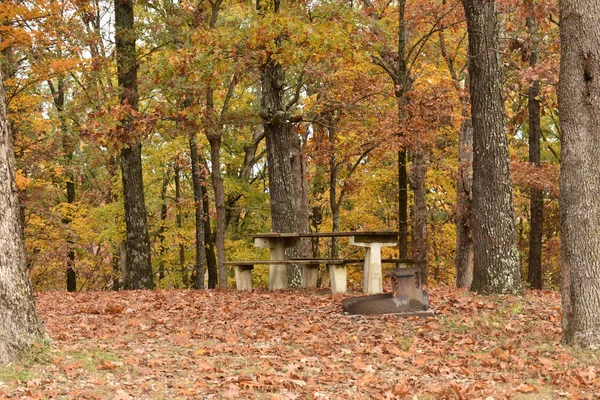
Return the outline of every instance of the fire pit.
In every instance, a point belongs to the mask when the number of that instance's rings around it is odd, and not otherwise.
[[[402,316],[433,316],[433,310],[429,309],[429,297],[427,291],[422,289],[421,274],[420,268],[398,268],[385,275],[391,277],[392,289],[392,293],[381,294],[349,298],[343,300],[342,305],[344,313],[350,314],[367,315],[390,314],[396,314]]]

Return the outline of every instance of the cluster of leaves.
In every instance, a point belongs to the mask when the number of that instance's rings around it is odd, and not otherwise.
[[[0,398],[57,398],[119,399],[142,398],[246,398],[250,399],[345,398],[535,399],[539,398],[592,399],[600,395],[600,372],[598,368],[598,353],[574,350],[560,344],[560,296],[554,292],[529,292],[523,297],[501,296],[483,298],[458,289],[438,288],[430,292],[435,317],[426,319],[414,317],[402,319],[392,315],[367,317],[346,316],[341,313],[340,298],[323,291],[250,292],[220,291],[203,292],[187,291],[52,293],[37,294],[38,311],[54,341],[53,347],[35,350],[29,363],[16,364],[0,369]]]

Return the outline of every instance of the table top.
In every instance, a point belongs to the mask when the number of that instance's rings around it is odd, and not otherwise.
[[[343,231],[341,232],[320,232],[312,233],[314,232],[302,233],[265,233],[253,235],[253,238],[308,238],[331,237],[367,237],[396,238],[398,237],[398,232],[390,231]]]

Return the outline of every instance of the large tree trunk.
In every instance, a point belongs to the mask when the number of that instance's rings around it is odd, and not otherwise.
[[[406,48],[407,42],[406,17],[405,19],[406,0],[399,0],[398,9],[399,26],[398,29],[398,59],[395,71],[396,75],[392,77],[395,85],[395,94],[397,102],[398,112],[398,127],[400,133],[403,126],[406,122],[406,113],[405,109],[407,102],[407,94],[409,90],[409,81],[407,71]],[[399,211],[399,257],[403,259],[408,257],[408,194],[407,155],[406,145],[403,144],[404,147],[398,152],[398,189]]]
[[[135,127],[133,123],[133,115],[127,113],[121,122],[124,135],[127,139],[121,154],[121,163],[125,219],[127,235],[126,243],[127,249],[127,273],[124,285],[125,289],[150,289],[154,288],[150,250],[150,245],[142,175],[141,148],[141,143],[135,139]],[[134,23],[134,0],[115,0],[115,49],[117,61],[117,73],[120,92],[120,102],[123,107],[129,107],[134,111],[138,110],[137,69]]]
[[[202,180],[198,150],[197,138],[196,133],[192,133],[189,140],[190,154],[191,163],[195,210],[195,271],[194,276],[195,288],[200,290],[205,288],[205,273],[206,269],[205,242],[204,215],[204,197],[202,191]]]
[[[294,187],[290,160],[291,156],[290,123],[286,115],[285,92],[285,73],[281,63],[270,57],[261,68],[261,85],[260,114],[263,120],[266,140],[270,201],[272,225],[273,232],[283,233],[297,232],[297,226],[294,197]],[[288,270],[288,286],[296,287],[301,285],[301,269],[296,265],[289,265]],[[280,0],[273,0],[272,12],[277,13],[279,10]],[[282,38],[278,37],[275,41],[275,46],[280,47]],[[257,8],[262,9],[261,4],[257,0]]]
[[[469,69],[472,117],[474,133],[473,190],[474,277],[471,289],[483,294],[498,293],[522,293],[522,286],[516,244],[516,235],[509,164],[508,143],[505,131],[501,60],[499,38],[499,22],[494,1],[486,0],[463,0],[467,20],[469,41]]]
[[[428,282],[428,244],[427,221],[426,190],[425,179],[427,167],[423,149],[418,149],[414,152],[412,170],[412,182],[414,194],[414,212],[413,245],[413,258],[420,261],[425,261],[420,265],[422,276],[422,281],[425,286]],[[418,146],[422,146],[420,143]]]
[[[306,159],[301,139],[299,135],[292,133],[291,140],[291,164],[295,198],[297,227],[299,233],[306,233],[310,232],[309,210],[309,201],[308,184],[306,178]],[[297,256],[303,258],[310,258],[312,251],[310,238],[302,238],[299,242]]]
[[[563,301],[563,340],[569,344],[583,347],[596,348],[600,347],[600,180],[600,164],[597,159],[600,152],[600,56],[600,3],[592,0],[560,0],[561,24],[561,63],[559,79],[559,109],[562,132],[560,190],[561,220],[561,259],[563,271],[562,295]]]
[[[471,119],[465,119],[462,123],[459,138],[459,150],[457,186],[456,225],[457,232],[455,260],[456,276],[456,286],[459,288],[470,288],[473,278],[473,243],[471,231],[472,188],[473,170],[472,166],[473,160],[473,129]]]
[[[22,232],[19,204],[15,179],[15,163],[6,110],[6,98],[3,82],[3,74],[0,68],[0,316],[0,366],[11,362],[17,358],[28,348],[37,341],[45,339],[45,334],[39,322],[35,309],[34,300],[26,263],[25,248]]]
[[[542,190],[538,188],[531,188],[530,211],[531,215],[530,224],[529,250],[528,263],[528,272],[527,281],[530,287],[534,289],[542,289],[542,248],[544,195]],[[540,101],[538,97],[540,94],[540,82],[536,81],[531,84],[528,92],[529,132],[529,162],[540,168],[540,143],[541,135],[540,112]],[[533,13],[533,3],[530,3],[531,15],[527,20],[531,43],[531,53],[529,65],[534,68],[538,62],[539,47],[536,29],[535,17]]]

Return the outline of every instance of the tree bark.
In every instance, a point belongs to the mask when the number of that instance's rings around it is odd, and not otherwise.
[[[205,217],[204,204],[204,198],[202,190],[202,177],[200,169],[200,163],[198,151],[197,137],[195,132],[190,135],[189,143],[192,174],[192,179],[194,196],[195,220],[195,278],[194,280],[196,289],[200,290],[205,288],[206,255],[205,254],[205,234],[204,221]]]
[[[161,193],[160,226],[158,230],[157,236],[159,240],[159,257],[158,278],[160,282],[164,279],[166,270],[164,259],[163,259],[167,249],[165,243],[165,237],[167,214],[168,209],[167,206],[167,191],[169,183],[169,172],[167,168],[161,188]]]
[[[469,80],[464,68],[458,71],[455,66],[456,56],[451,55],[446,46],[444,31],[439,34],[439,42],[441,51],[453,81],[455,89],[460,99],[462,121],[459,136],[459,150],[456,193],[457,191],[456,210],[456,248],[455,253],[456,287],[461,288],[470,288],[473,280],[473,244],[471,223],[472,217],[472,194],[473,172],[473,127],[469,111],[469,97],[463,88],[464,81],[468,92]]]
[[[423,149],[420,148],[414,151],[412,170],[412,180],[414,195],[414,212],[413,245],[413,258],[420,261],[425,261],[420,265],[422,276],[422,281],[425,286],[428,282],[428,243],[427,220],[426,190],[425,179],[427,167]],[[422,146],[422,143],[416,146]]]
[[[561,18],[560,28],[561,60],[559,80],[559,109],[562,135],[561,146],[560,202],[561,208],[561,260],[563,272],[562,297],[563,301],[563,339],[567,344],[588,348],[600,348],[600,191],[598,154],[600,154],[600,55],[600,3],[592,0],[559,0]]]
[[[406,0],[399,0],[398,5],[398,16],[399,20],[398,33],[398,59],[395,72],[395,76],[392,76],[395,86],[395,94],[397,102],[398,112],[398,124],[399,132],[401,132],[402,127],[406,122],[406,113],[405,109],[407,102],[407,95],[410,83],[408,78],[406,54],[407,36],[405,12],[406,4]],[[408,194],[407,155],[406,145],[403,144],[403,148],[398,152],[398,184],[399,216],[399,257],[403,259],[408,257]]]
[[[203,183],[201,187],[203,202],[202,204],[204,208],[204,234],[206,261],[208,272],[208,288],[211,289],[216,288],[218,281],[218,275],[217,262],[215,252],[215,239],[212,231],[209,212],[210,207],[206,184],[203,177]]]
[[[530,193],[530,213],[531,217],[530,222],[529,252],[528,259],[528,272],[527,281],[530,287],[534,289],[542,289],[542,254],[543,220],[544,192],[538,188],[531,188]],[[540,101],[538,97],[540,94],[540,83],[537,79],[529,88],[528,95],[529,129],[529,162],[539,168],[541,164],[540,151],[541,128],[540,117]],[[530,4],[531,15],[527,20],[528,29],[530,34],[531,45],[531,53],[529,65],[534,68],[538,62],[539,47],[537,35],[535,18],[533,14],[533,3]]]
[[[292,175],[294,187],[296,219],[299,233],[306,233],[310,232],[309,210],[309,201],[308,184],[306,178],[307,167],[306,166],[306,158],[304,154],[304,150],[302,141],[299,135],[292,133],[291,140],[291,163]],[[297,256],[301,258],[310,258],[312,251],[310,238],[301,238],[300,242],[298,246]]]
[[[141,144],[135,137],[135,130],[132,113],[128,113],[121,122],[123,131],[127,140],[121,152],[121,163],[124,203],[125,219],[127,235],[126,243],[127,249],[127,272],[124,289],[150,289],[154,288],[150,250],[150,245],[142,175]],[[126,108],[130,107],[132,111],[137,111],[138,107],[137,74],[137,64],[135,42],[133,0],[115,0],[115,50],[117,61],[117,74],[120,91],[119,97],[121,105]]]
[[[472,120],[466,119],[462,122],[459,137],[459,150],[457,186],[456,225],[457,232],[455,260],[456,278],[456,286],[459,288],[470,288],[473,278],[473,242],[471,228],[472,190],[473,168],[473,133]]]
[[[327,128],[330,148],[329,163],[329,193],[330,197],[329,201],[332,215],[332,231],[336,232],[340,230],[340,212],[341,204],[338,200],[337,190],[338,172],[338,165],[336,155],[336,128],[334,124],[333,118],[329,116],[326,120],[328,124]],[[331,258],[334,259],[338,258],[339,238],[337,237],[332,237],[331,242]]]
[[[180,168],[177,164],[177,160],[175,160],[174,172],[175,192],[176,225],[179,232],[178,235],[179,265],[182,281],[183,288],[187,288],[189,286],[188,273],[185,263],[185,246],[182,239],[183,221],[183,216],[181,211],[181,207],[183,199],[181,194],[180,173],[181,173]]]
[[[65,101],[65,85],[64,76],[60,75],[57,79],[57,83],[56,87],[51,79],[47,81],[50,88],[53,98],[53,103],[57,111],[62,139],[62,147],[66,173],[66,192],[67,204],[73,204],[75,201],[75,177],[72,168],[72,160],[75,147],[74,141],[70,136],[66,117],[64,113]],[[69,236],[66,241],[68,246],[67,255],[66,278],[66,288],[68,292],[76,292],[75,253],[72,240]],[[66,216],[62,219],[62,223],[66,225],[67,229],[71,221],[70,216]]]
[[[499,293],[522,293],[522,285],[518,260],[507,137],[505,131],[501,59],[499,51],[499,24],[495,1],[483,0],[463,0],[467,21],[469,41],[468,49],[472,119],[474,132],[473,189],[473,212],[474,274],[471,289],[482,294]]]
[[[227,281],[226,266],[224,265],[225,257],[224,241],[225,239],[225,197],[223,179],[221,175],[220,156],[221,138],[222,136],[220,132],[217,134],[207,134],[210,146],[211,156],[211,174],[217,212],[217,221],[215,242],[217,253],[217,265],[219,284],[221,288],[227,288]]]
[[[204,126],[205,134],[210,145],[211,165],[211,174],[217,214],[217,220],[215,242],[217,253],[216,261],[217,265],[219,285],[222,289],[227,287],[227,270],[224,264],[225,258],[225,241],[226,219],[225,194],[223,179],[221,173],[220,152],[222,141],[222,116],[227,111],[229,100],[236,83],[235,72],[232,77],[227,95],[220,116],[216,112],[214,102],[214,90],[212,86],[212,82],[207,82],[206,90],[206,94]],[[211,17],[209,23],[209,29],[215,30],[222,0],[211,2]]]
[[[403,149],[397,153],[398,161],[398,180],[399,222],[399,256],[402,260],[408,258],[408,185],[407,162],[407,153],[406,149]]]
[[[271,215],[273,232],[284,233],[297,232],[297,225],[295,207],[294,185],[292,180],[290,128],[285,101],[285,73],[283,67],[279,61],[269,57],[265,64],[261,68],[261,78],[260,115],[263,120],[266,140]],[[288,270],[288,286],[296,287],[301,285],[301,269],[296,265],[289,265]],[[280,0],[272,0],[272,12],[277,13],[279,10]],[[279,37],[275,39],[275,46],[280,48],[282,39]],[[257,9],[262,9],[261,4],[257,0]]]
[[[25,245],[23,239],[17,188],[15,181],[15,162],[9,128],[6,106],[6,96],[3,83],[3,74],[0,68],[0,316],[0,365],[8,364],[18,358],[22,353],[36,342],[47,339],[36,314],[31,284],[26,264]]]

